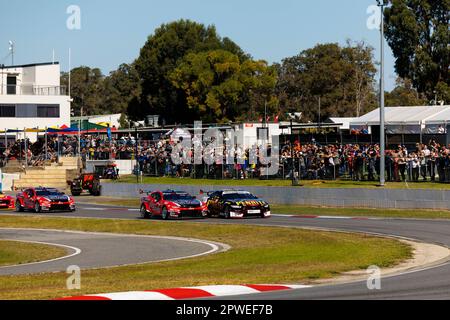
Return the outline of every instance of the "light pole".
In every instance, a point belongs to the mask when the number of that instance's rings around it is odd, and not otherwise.
[[[292,173],[291,178],[292,186],[296,186],[295,175],[295,168],[294,155],[294,151],[292,139],[293,131],[293,120],[291,116],[290,123],[290,134],[291,132],[290,141],[290,149],[292,165]]]
[[[135,134],[136,138],[135,143],[135,154],[136,168],[136,181],[138,185],[139,183],[140,168],[139,159],[139,155],[138,157],[139,150],[138,141],[139,137],[138,132],[138,128],[139,127],[135,126]]]
[[[14,61],[15,47],[14,42],[10,40],[9,43],[10,47],[9,48],[10,53],[11,51],[12,65],[13,67],[14,65]]]
[[[384,7],[385,5],[384,0],[377,0],[377,4],[380,8],[381,14],[381,24],[380,28],[381,32],[381,37],[380,41],[381,47],[380,46],[381,55],[380,78],[380,185],[381,187],[385,186],[385,103],[384,90],[385,86],[384,81]]]
[[[4,69],[5,65],[4,64],[0,64],[1,70],[1,93],[3,96],[4,77]]]
[[[318,99],[319,113],[319,129],[321,129],[321,99],[320,95]]]
[[[292,163],[292,169],[291,180],[292,186],[296,186],[295,187],[300,185],[301,173],[300,164],[299,165],[299,173],[298,177],[295,177],[295,167],[294,150],[293,135],[294,131],[293,126],[293,120],[296,119],[297,121],[297,117],[298,113],[289,113],[288,115],[290,118],[290,155]],[[300,162],[300,158],[299,157],[299,162]]]

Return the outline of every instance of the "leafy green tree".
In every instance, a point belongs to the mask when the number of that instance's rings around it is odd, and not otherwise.
[[[187,104],[191,113],[207,122],[223,122],[234,121],[243,116],[248,119],[252,97],[248,92],[269,92],[274,89],[276,82],[276,74],[273,68],[269,67],[266,62],[249,60],[241,61],[238,55],[225,50],[214,50],[212,51],[188,54],[180,64],[172,73],[170,77],[174,86],[185,93]]]
[[[222,38],[218,35],[214,26],[206,27],[202,24],[186,20],[178,21],[161,25],[148,39],[141,51],[139,57],[136,61],[136,69],[140,77],[142,86],[142,93],[139,99],[134,99],[129,109],[131,117],[137,118],[152,114],[163,115],[168,123],[182,122],[184,123],[194,120],[194,115],[190,113],[184,92],[176,88],[169,77],[181,61],[187,54],[220,49],[224,49],[238,56],[241,62],[249,58],[234,42],[227,38]]]
[[[450,58],[450,33],[449,29],[450,11],[450,0],[389,0],[390,5],[385,9],[386,27],[386,38],[396,59],[395,67],[399,77],[411,79],[414,86],[420,93],[425,93],[429,100],[433,100],[435,96],[435,90],[438,95],[438,99],[448,98],[450,94],[449,66]]]
[[[426,105],[428,101],[424,95],[418,93],[416,89],[413,88],[412,83],[409,79],[398,78],[396,88],[390,92],[387,92],[385,97],[386,99],[386,106],[394,107],[397,106],[417,106]]]
[[[345,91],[350,101],[354,99],[356,110],[356,116],[360,117],[364,111],[368,111],[367,106],[373,103],[374,93],[374,80],[377,70],[373,61],[373,48],[369,46],[364,42],[353,42],[347,39],[347,46],[342,49],[343,58],[347,73],[346,77],[349,81],[349,88]]]
[[[124,113],[123,112],[120,118],[119,117],[119,122],[120,128],[129,128],[130,126],[130,122],[126,114]]]
[[[331,116],[357,116],[371,110],[376,107],[376,99],[374,85],[376,70],[373,60],[373,49],[365,44],[348,42],[347,46],[343,48],[336,44],[320,44],[310,49],[305,50],[298,55],[284,60],[278,67],[279,78],[277,89],[280,104],[283,108],[283,114],[290,112],[303,112],[303,121],[310,121],[315,122],[322,121]]]
[[[260,60],[248,60],[243,63],[243,74],[245,75],[242,80],[246,88],[243,99],[249,108],[249,112],[236,117],[236,120],[241,121],[257,121],[264,116],[266,111],[268,116],[272,118],[276,115],[280,114],[279,100],[275,90],[278,79],[277,69],[275,65],[269,66],[266,61]]]
[[[74,99],[72,106],[73,113],[78,116],[82,113],[85,115],[92,115],[104,113],[104,108],[102,96],[104,76],[99,68],[90,68],[82,65],[81,67],[75,68],[71,71],[71,95]],[[61,78],[61,84],[68,87],[69,77],[69,73],[62,73]]]
[[[117,113],[123,113],[127,112],[128,107],[132,99],[139,96],[141,91],[139,75],[132,64],[121,64],[118,69],[110,73],[110,75],[104,79],[103,86],[103,102],[105,109],[110,113],[116,114]]]

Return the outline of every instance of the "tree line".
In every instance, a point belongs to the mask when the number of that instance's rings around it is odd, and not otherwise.
[[[222,38],[214,27],[187,20],[181,20],[161,25],[148,39],[136,60],[129,64],[124,64],[105,77],[99,69],[82,66],[71,71],[73,113],[87,115],[113,113],[121,113],[135,121],[142,120],[148,115],[160,115],[167,124],[189,123],[199,119],[209,123],[223,123],[239,121],[261,121],[266,114],[273,119],[286,120],[290,112],[303,112],[303,121],[319,122],[329,117],[356,117],[378,107],[377,63],[374,57],[374,49],[366,43],[348,40],[344,46],[334,43],[319,44],[279,63],[270,64],[266,61],[253,58],[229,38]],[[424,105],[435,99],[450,102],[450,86],[448,74],[449,60],[449,0],[442,1],[392,0],[386,10],[386,38],[396,58],[396,71],[399,76],[395,89],[386,93],[386,106]],[[68,73],[61,75],[63,85],[68,83]]]

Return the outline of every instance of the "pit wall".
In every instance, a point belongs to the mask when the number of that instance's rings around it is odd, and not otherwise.
[[[131,175],[133,172],[136,162],[133,160],[115,160],[112,162],[114,162],[119,170],[119,174],[122,175]],[[108,160],[90,160],[86,161],[86,172],[94,172],[95,170],[95,166],[105,166],[109,164],[111,162]]]
[[[415,190],[407,189],[367,189],[359,188],[345,189],[323,188],[281,187],[236,187],[236,189],[241,189],[246,190],[271,203],[278,204],[315,206],[338,207],[372,208],[387,209],[439,209],[450,210],[450,190],[431,190],[419,189]],[[184,186],[155,184],[151,185],[125,184],[119,183],[102,183],[102,195],[108,197],[112,197],[135,198],[140,196],[139,190],[161,190],[174,189],[187,192],[195,196],[199,195],[201,189],[208,191],[230,189],[230,186]]]
[[[1,189],[0,191],[9,191],[13,190],[13,181],[19,179],[20,179],[20,174],[3,174],[0,171],[0,174],[2,174],[2,182]]]

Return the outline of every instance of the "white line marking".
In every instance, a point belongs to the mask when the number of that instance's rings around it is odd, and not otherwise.
[[[91,296],[95,296],[102,297],[113,300],[126,301],[130,301],[130,300],[134,301],[136,300],[145,301],[154,300],[152,301],[159,300],[174,300],[166,295],[156,292],[145,292],[136,291],[132,292],[124,292],[107,294],[95,295],[89,295]]]
[[[71,258],[78,255],[82,253],[82,250],[78,248],[71,246],[53,243],[49,243],[36,241],[30,241],[20,240],[12,239],[14,240],[5,239],[1,239],[1,240],[18,242],[36,244],[41,244],[45,245],[61,247],[75,251],[74,252],[74,253],[69,255],[53,259],[24,264],[15,265],[11,265],[0,267],[0,269],[15,268],[19,267],[26,266],[41,264],[53,262]]]
[[[14,230],[33,231],[54,232],[74,234],[96,235],[101,236],[139,238],[162,239],[203,244],[211,247],[211,250],[199,254],[155,261],[151,261],[139,263],[125,264],[111,266],[107,266],[99,268],[89,268],[89,270],[94,270],[98,269],[119,267],[130,266],[159,263],[160,262],[164,262],[175,261],[194,258],[209,255],[221,251],[223,252],[231,249],[231,246],[226,244],[210,242],[202,240],[177,237],[163,236],[140,235],[109,233],[94,232],[72,231],[68,230],[46,229],[20,228],[0,228],[0,230]],[[73,249],[80,250],[78,254],[81,253],[80,249],[73,247]],[[51,245],[57,245],[55,244],[48,244]],[[69,257],[62,257],[64,258],[70,258]],[[60,260],[60,258],[56,260]]]
[[[318,216],[317,219],[328,219],[341,220],[345,220],[352,219],[351,217],[341,216]]]
[[[237,295],[256,294],[261,293],[261,292],[255,289],[249,287],[236,285],[217,285],[215,286],[201,286],[191,288],[193,289],[199,289],[207,292],[214,296],[232,296]]]

